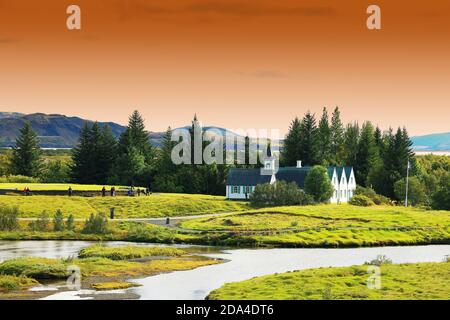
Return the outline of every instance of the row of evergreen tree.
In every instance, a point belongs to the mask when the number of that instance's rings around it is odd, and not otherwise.
[[[302,119],[295,118],[291,124],[282,149],[281,162],[284,166],[294,166],[297,160],[302,160],[305,165],[314,165],[319,164],[323,165],[350,166],[354,167],[357,183],[363,186],[372,186],[378,193],[395,199],[394,183],[405,177],[409,160],[411,164],[411,174],[415,174],[415,160],[411,141],[406,129],[398,128],[395,133],[391,128],[385,132],[368,121],[364,122],[361,127],[358,123],[349,123],[345,127],[341,119],[340,111],[337,106],[333,112],[330,120],[327,109],[325,107],[318,124],[314,114],[308,111]]]
[[[74,182],[86,184],[104,184],[108,183],[115,184],[148,186],[152,173],[155,150],[151,144],[149,139],[149,135],[145,128],[144,120],[137,110],[129,118],[128,125],[117,141],[108,126],[101,127],[96,123],[90,124],[86,122],[81,130],[78,145],[74,148],[72,156],[71,177]]]
[[[164,136],[162,147],[158,149],[152,146],[142,116],[135,110],[129,118],[128,126],[117,140],[108,126],[101,127],[98,123],[84,124],[79,137],[79,143],[73,151],[70,172],[71,181],[86,184],[114,184],[144,186],[163,192],[174,192],[220,194],[224,194],[226,178],[230,165],[214,164],[193,164],[175,165],[171,158],[172,150],[176,142],[171,141],[172,132],[170,126]],[[384,132],[378,127],[374,127],[371,122],[364,122],[361,126],[357,123],[342,124],[339,108],[335,108],[330,119],[325,107],[318,124],[314,114],[307,112],[302,119],[296,118],[292,121],[281,152],[281,166],[295,166],[297,160],[302,160],[305,165],[324,165],[353,166],[358,184],[364,186],[371,186],[379,193],[395,199],[394,183],[405,177],[408,160],[411,164],[411,176],[416,172],[415,160],[407,130],[399,128],[395,132],[391,129]],[[28,123],[21,129],[13,155],[13,172],[29,176],[35,176],[41,165],[37,136]],[[193,144],[194,126],[201,126],[195,116],[190,129]],[[248,161],[249,138],[247,136],[245,155]],[[203,149],[207,146],[208,142],[203,142]]]

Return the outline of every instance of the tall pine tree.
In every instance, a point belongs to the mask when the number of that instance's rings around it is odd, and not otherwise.
[[[102,127],[96,122],[91,125],[86,122],[81,129],[78,144],[72,151],[71,179],[75,182],[86,184],[104,184],[108,182],[112,167],[116,158],[116,140],[108,126]]]
[[[354,164],[355,170],[356,178],[359,184],[366,186],[367,182],[367,178],[369,173],[371,169],[375,167],[379,160],[379,155],[377,147],[375,143],[374,132],[373,125],[369,122],[365,122],[362,127],[361,132],[360,138],[358,144],[358,148],[356,158],[356,163]]]
[[[284,166],[295,166],[297,160],[300,160],[299,147],[301,123],[297,116],[291,123],[288,133],[285,138],[281,156],[282,156],[282,162]]]
[[[11,163],[11,171],[13,174],[34,177],[38,176],[40,172],[42,164],[41,157],[41,152],[39,146],[39,141],[36,132],[33,131],[29,122],[26,122],[20,132],[19,136],[16,140],[16,145],[13,149]]]
[[[300,134],[298,146],[299,146],[298,159],[296,160],[302,160],[304,164],[309,165],[313,165],[318,164],[318,134],[315,117],[312,113],[308,111],[302,120],[300,128]]]
[[[343,164],[350,166],[354,166],[357,161],[358,145],[359,141],[360,129],[358,123],[354,122],[356,123],[351,124],[351,123],[347,124],[347,127],[345,131],[344,138],[344,145],[345,155]]]
[[[338,107],[336,107],[332,115],[331,124],[331,152],[333,159],[333,164],[338,165],[343,164],[344,152],[344,127],[340,118],[340,111]]]
[[[330,165],[331,159],[331,131],[329,123],[327,108],[323,108],[322,116],[319,122],[318,131],[318,159],[320,163],[326,166]]]

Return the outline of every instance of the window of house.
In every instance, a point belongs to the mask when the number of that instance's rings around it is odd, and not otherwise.
[[[232,188],[232,192],[235,193],[239,193],[239,187],[237,186],[233,186]]]

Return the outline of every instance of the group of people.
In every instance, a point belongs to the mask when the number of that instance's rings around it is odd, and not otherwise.
[[[146,196],[151,194],[150,188],[146,188],[144,189],[138,188],[136,189],[132,186],[128,189],[127,194],[129,196],[141,196],[141,194]],[[109,191],[109,193],[111,197],[115,197],[116,195],[116,187],[112,186]],[[105,186],[102,187],[101,192],[102,197],[106,197],[107,193],[107,190]],[[70,185],[67,191],[69,197],[73,196],[73,190],[71,186]],[[30,195],[30,192],[28,187],[24,189],[24,194],[26,195]]]
[[[150,189],[148,188],[142,189],[138,188],[136,189],[132,186],[128,189],[127,194],[129,196],[141,196],[141,194],[147,196],[151,194]]]
[[[111,187],[109,192],[111,197],[115,197],[116,195],[116,189],[113,185],[113,187]],[[105,187],[104,185],[101,191],[102,195],[102,197],[105,197],[107,192],[106,188]]]
[[[23,194],[26,196],[30,196],[31,194],[30,188],[29,187],[25,187],[23,190]]]

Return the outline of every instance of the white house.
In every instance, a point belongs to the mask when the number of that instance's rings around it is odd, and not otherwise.
[[[229,199],[243,200],[248,199],[250,195],[254,190],[256,185],[266,183],[274,183],[278,180],[288,182],[286,183],[295,182],[303,190],[306,177],[312,167],[308,166],[302,167],[301,161],[297,161],[297,167],[280,167],[276,172],[274,157],[265,161],[263,169],[250,169],[232,168],[228,174],[226,186],[226,197]],[[352,198],[356,189],[356,182],[353,167],[337,167],[331,166],[327,168],[328,170],[328,175],[333,188],[333,193],[330,199],[330,203],[346,203]]]

